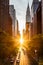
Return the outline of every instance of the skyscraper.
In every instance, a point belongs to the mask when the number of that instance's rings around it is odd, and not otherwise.
[[[32,4],[33,12],[34,13],[35,13],[37,9],[39,4],[39,0],[33,0]]]
[[[29,38],[29,28],[31,20],[30,11],[29,5],[28,3],[26,14],[26,36],[28,40]]]
[[[16,24],[15,26],[16,20],[16,12],[14,8],[14,5],[9,5],[9,13],[12,19],[12,35],[15,36],[15,28]]]
[[[30,10],[29,5],[28,3],[26,14],[26,31],[29,30],[29,26],[31,21]]]
[[[31,17],[30,16],[30,10],[29,5],[28,3],[26,14],[26,22],[30,22]]]
[[[3,28],[2,25],[4,26],[4,21],[5,21],[7,15],[8,16],[8,13],[9,13],[9,8],[8,5],[9,5],[9,0],[0,0],[0,23],[2,23],[0,24],[1,27],[2,27],[3,30]],[[3,24],[1,25],[1,24]],[[8,18],[8,17],[7,17]]]
[[[32,7],[31,6],[32,17],[31,15],[33,26],[33,36],[37,34],[41,34],[42,33],[41,28],[42,25],[41,22],[42,24],[41,19],[41,2],[38,1],[40,0],[33,0]]]
[[[42,2],[42,34],[43,32],[43,0],[41,0]]]
[[[11,26],[11,22],[10,21],[12,20],[9,21],[10,18],[11,20],[9,13],[9,0],[0,0],[0,28],[4,31],[11,34],[11,30],[10,32]]]

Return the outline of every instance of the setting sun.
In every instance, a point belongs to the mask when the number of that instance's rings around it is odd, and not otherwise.
[[[24,40],[22,35],[21,33],[20,44],[23,44]]]
[[[20,42],[22,45],[24,41],[21,37]]]

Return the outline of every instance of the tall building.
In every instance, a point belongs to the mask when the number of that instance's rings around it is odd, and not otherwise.
[[[43,0],[41,0],[42,4],[42,35],[43,33]]]
[[[42,13],[41,15],[42,10],[41,6],[41,2],[40,0],[38,8],[36,12],[37,16],[37,34],[42,34]]]
[[[33,23],[31,21],[30,26],[30,40],[33,36]]]
[[[39,0],[33,0],[31,9],[32,13],[32,17],[31,17],[33,25],[33,35],[37,34],[37,17],[36,12],[39,4]]]
[[[19,31],[18,28],[19,30],[18,24],[18,20],[16,18],[15,27],[15,35],[16,37]]]
[[[33,15],[35,13],[38,7],[39,1],[40,0],[33,0],[32,5]]]
[[[40,0],[33,0],[32,7],[31,6],[31,11],[32,13],[31,18],[33,25],[33,36],[37,34],[41,34],[42,33],[41,28],[42,30],[41,23],[42,23],[41,20],[41,2],[38,1]]]
[[[4,22],[6,18],[6,14],[8,16],[9,15],[8,12],[9,14],[9,9],[8,4],[9,6],[9,0],[0,0],[0,24],[1,22],[0,26],[3,30],[4,24],[5,26]],[[3,28],[2,26],[3,24]],[[8,18],[9,17],[7,17],[7,18]]]
[[[30,22],[31,17],[30,16],[30,10],[29,5],[28,3],[26,14],[26,22]]]
[[[14,8],[14,5],[9,5],[9,13],[12,19],[12,35],[15,36],[15,28],[16,24],[15,26],[16,20],[16,12]]]
[[[17,38],[20,39],[21,35],[20,34],[19,27],[18,20],[16,20],[16,24],[15,28],[16,32],[15,33]]]
[[[38,7],[39,3],[39,0],[33,0],[31,8],[31,20],[33,21],[34,16]]]
[[[12,19],[12,35],[16,37],[18,33],[18,20],[16,18],[16,10],[14,9],[14,5],[9,5],[9,13]]]
[[[29,25],[31,21],[30,10],[29,5],[28,3],[26,14],[26,30],[29,30]]]
[[[17,19],[17,35],[19,31],[19,26],[18,21]]]
[[[37,9],[39,4],[39,0],[33,0],[31,8],[31,22],[33,22],[33,19]]]
[[[12,30],[11,28],[12,26],[11,26],[12,24],[11,24],[12,22],[10,22],[11,21],[10,19],[11,19],[9,14],[9,0],[0,0],[0,27],[4,31],[10,34],[11,34]],[[10,29],[11,29],[11,32]],[[10,20],[10,21],[9,21]]]
[[[29,5],[28,3],[26,14],[26,36],[29,40],[29,28],[31,20],[30,11]]]

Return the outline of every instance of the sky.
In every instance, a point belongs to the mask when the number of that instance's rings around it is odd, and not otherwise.
[[[14,7],[16,11],[16,16],[18,20],[19,24],[19,30],[21,31],[25,28],[26,16],[26,12],[28,4],[29,2],[29,5],[31,8],[32,0],[10,0],[10,4],[14,5]]]

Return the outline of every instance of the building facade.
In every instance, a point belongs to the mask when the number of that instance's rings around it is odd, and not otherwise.
[[[15,29],[16,17],[16,12],[14,8],[14,5],[9,5],[9,13],[12,19],[12,35],[15,36]]]
[[[31,21],[33,25],[32,28],[33,26],[33,33],[32,34],[33,36],[37,34],[41,34],[42,33],[42,29],[41,25],[42,27],[41,16],[41,2],[38,1],[40,0],[33,0],[32,6],[31,9],[32,13],[31,17]]]
[[[11,19],[9,14],[9,0],[0,0],[0,27],[2,30],[11,35],[13,35],[11,33],[12,32],[12,28],[11,28],[12,26],[11,22],[10,22],[11,21],[10,19]],[[10,30],[11,29],[11,31]],[[10,21],[9,20],[10,20]]]
[[[42,35],[43,33],[43,0],[41,0],[42,6]]]
[[[18,24],[18,20],[16,18],[15,27],[15,36],[17,36],[19,31],[18,28],[19,30]]]
[[[41,6],[41,2],[39,2],[39,4],[38,8],[36,12],[37,16],[37,34],[42,34],[42,16],[41,12],[42,12]]]
[[[36,12],[38,7],[39,1],[37,0],[33,0],[31,9],[32,13],[31,20],[33,21],[31,21],[33,24],[33,35],[37,34],[37,16]]]
[[[31,20],[30,11],[29,5],[28,3],[26,14],[26,36],[29,41],[29,36],[30,38],[29,33],[30,32],[29,29]]]
[[[30,26],[30,40],[33,36],[33,23],[31,21]]]
[[[30,22],[31,19],[30,14],[30,10],[29,5],[28,3],[26,14],[26,22]]]

